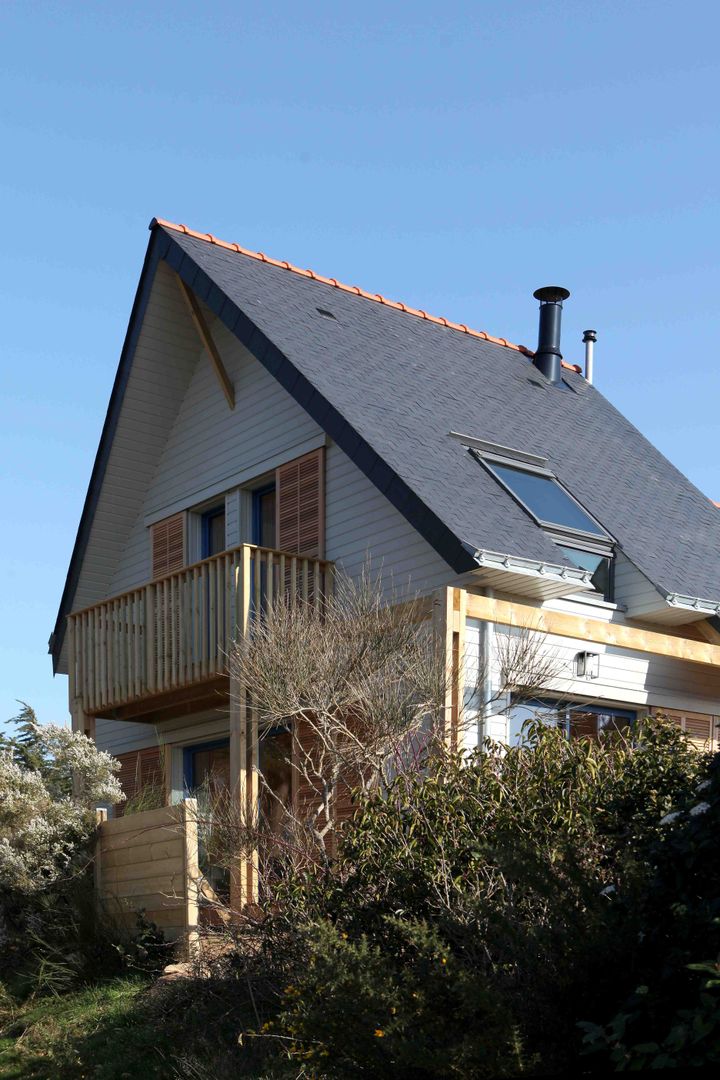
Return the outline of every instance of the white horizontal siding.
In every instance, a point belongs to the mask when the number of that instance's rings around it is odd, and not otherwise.
[[[172,272],[162,263],[157,272],[136,346],[134,361],[126,389],[122,408],[72,605],[75,610],[91,605],[113,594],[116,569],[124,555],[134,523],[142,510],[148,489],[197,360],[199,351],[192,325],[182,303]],[[58,665],[61,672],[66,672],[66,643]]]
[[[98,748],[117,755],[156,745],[160,743],[180,746],[224,737],[229,731],[229,719],[227,707],[219,707],[192,715],[163,721],[158,724],[144,724],[98,718],[96,722],[96,741]]]
[[[597,704],[603,703],[642,711],[651,707],[662,707],[708,714],[720,714],[720,670],[711,667],[653,655],[556,635],[542,635],[544,649],[548,650],[559,670],[558,677],[537,690],[550,696]],[[481,622],[472,618],[467,625],[466,641],[468,685],[472,685],[480,664]],[[576,679],[573,674],[573,661],[576,653],[589,650],[600,655],[600,674],[597,680]],[[498,624],[494,629],[495,639],[494,658],[491,675],[496,687],[499,679],[497,661],[499,640],[512,631]],[[495,716],[492,734],[502,739],[503,718]]]
[[[206,311],[211,330],[237,395],[235,408],[230,410],[207,355],[200,354],[146,494],[120,558],[111,585],[110,595],[144,584],[150,577],[149,521],[195,505],[219,493],[227,493],[237,484],[239,475],[248,481],[290,458],[324,442],[322,430],[262,366]],[[229,499],[226,533],[230,542],[239,542],[238,506]]]
[[[640,617],[642,613],[661,610],[666,602],[655,587],[634,565],[622,552],[618,552],[615,562],[615,597],[617,602],[627,609],[628,615]]]
[[[339,447],[331,443],[327,452],[326,501],[326,558],[335,561],[349,576],[357,576],[368,560],[375,574],[381,574],[388,590],[424,594],[456,578],[450,567],[376,488]]]

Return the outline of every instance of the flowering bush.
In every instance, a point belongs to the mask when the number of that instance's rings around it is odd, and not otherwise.
[[[13,759],[11,750],[0,751],[0,894],[12,891],[29,895],[45,889],[77,866],[77,860],[87,855],[85,849],[95,825],[94,808],[98,802],[118,802],[125,798],[115,775],[120,766],[109,755],[101,751],[83,734],[53,725],[38,726],[36,741],[39,769],[29,769]]]
[[[95,807],[98,802],[117,803],[124,798],[116,774],[121,766],[82,734],[54,725],[40,725],[31,709],[25,706],[18,720],[19,734],[0,744],[0,970],[14,972],[42,953],[37,966],[47,972],[50,952],[81,965],[83,959],[78,952],[79,914],[81,907],[94,925],[94,905],[86,872],[90,864],[95,827]]]

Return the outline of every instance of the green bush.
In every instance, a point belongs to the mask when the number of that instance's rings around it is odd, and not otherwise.
[[[335,866],[286,880],[264,924],[264,954],[276,974],[278,1015],[266,1032],[294,1065],[313,1062],[314,1075],[354,1075],[367,1070],[414,1076],[427,1065],[429,1076],[446,1066],[455,1075],[563,1069],[571,1069],[580,1052],[579,1018],[607,1014],[636,986],[645,897],[653,871],[647,852],[666,840],[668,827],[660,822],[675,807],[691,806],[706,760],[690,748],[684,735],[673,725],[649,720],[638,725],[631,738],[616,733],[598,742],[566,740],[559,730],[531,725],[524,748],[503,748],[490,744],[470,759],[455,756],[429,763],[424,773],[399,777],[386,791],[359,799],[356,817],[345,828]]]
[[[646,885],[636,898],[636,921],[641,927],[634,947],[633,990],[629,995],[617,995],[613,1017],[605,1024],[584,1022],[580,1025],[585,1034],[585,1052],[620,1069],[711,1066],[720,1063],[720,859],[717,852],[720,833],[720,755],[716,755],[692,793],[660,819],[650,836],[645,852]]]
[[[368,1075],[402,1077],[495,1077],[519,1075],[526,1067],[518,1039],[503,1002],[475,963],[448,949],[447,942],[424,922],[385,918],[385,944],[374,943],[364,934],[353,940],[326,919],[307,930],[309,964],[299,984],[284,987],[281,1015],[265,1030],[289,1041],[287,1053],[290,1075],[296,1075],[299,1061],[314,1075],[345,1077]]]

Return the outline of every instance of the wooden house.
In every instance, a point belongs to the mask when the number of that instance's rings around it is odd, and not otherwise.
[[[517,626],[543,631],[561,666],[539,698],[572,733],[587,733],[655,711],[668,712],[703,746],[717,748],[720,701],[720,512],[604,398],[578,367],[561,362],[558,329],[564,290],[540,290],[540,336],[536,352],[167,221],[154,221],[50,647],[55,671],[68,675],[72,724],[120,759],[127,795],[160,775],[171,807],[210,772],[223,773],[232,787],[263,766],[257,746],[247,745],[243,718],[231,695],[226,650],[251,624],[254,593],[291,579],[300,596],[320,596],[337,572],[357,575],[368,557],[388,582],[428,598],[459,682],[489,656],[488,681],[498,643]],[[479,711],[463,739],[515,738],[529,706]]]

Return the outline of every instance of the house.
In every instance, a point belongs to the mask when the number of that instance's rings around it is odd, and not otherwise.
[[[454,671],[448,706],[451,723],[472,668],[489,656],[486,679],[491,684],[499,644],[519,627],[542,631],[560,666],[538,698],[573,733],[592,733],[654,710],[670,714],[702,745],[717,747],[720,709],[720,515],[717,508],[612,406],[578,367],[560,359],[560,317],[566,290],[540,289],[539,349],[531,350],[166,221],[155,219],[50,645],[55,671],[68,674],[71,722],[120,759],[128,795],[163,771],[167,804],[178,805],[186,791],[213,771],[253,792],[253,770],[264,766],[242,735],[248,717],[231,701],[224,652],[235,634],[247,633],[255,592],[291,578],[297,591],[316,598],[330,586],[335,567],[356,575],[369,555],[384,577],[429,598]],[[465,739],[515,738],[528,710],[482,708]]]

